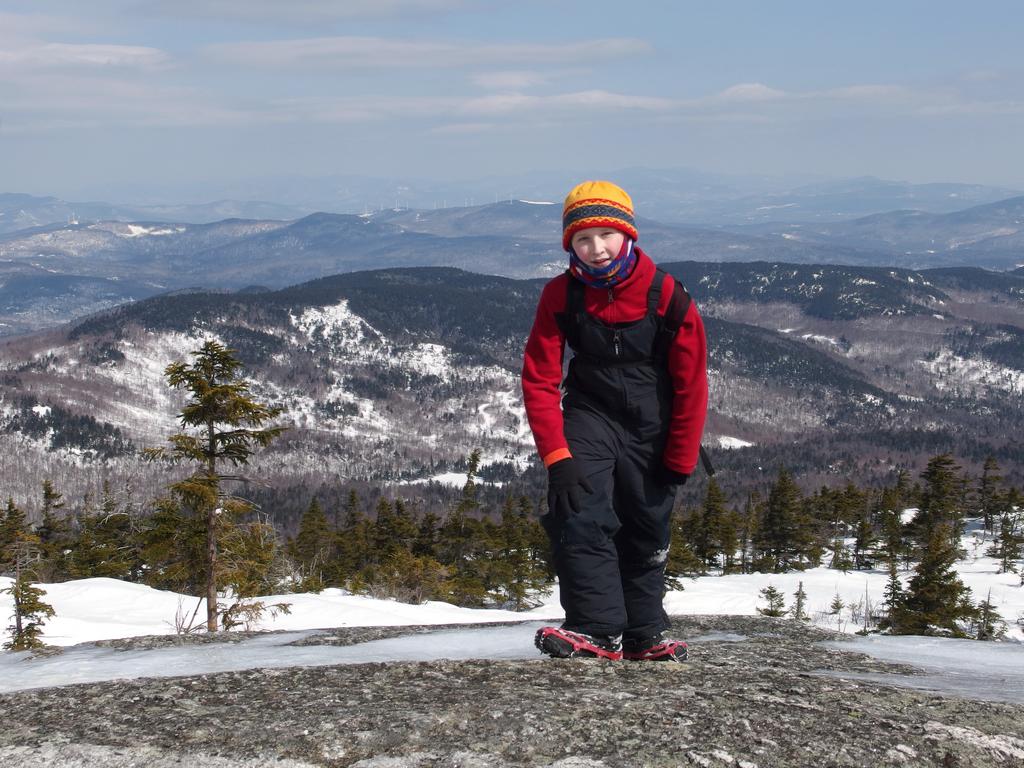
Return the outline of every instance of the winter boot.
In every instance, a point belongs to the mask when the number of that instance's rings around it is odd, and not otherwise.
[[[687,660],[688,648],[686,642],[664,638],[661,634],[645,639],[627,639],[623,644],[623,658],[630,660],[638,660],[683,662]]]
[[[535,645],[543,653],[556,658],[600,658],[617,661],[623,659],[621,636],[595,636],[554,627],[544,627],[537,631],[535,638]]]

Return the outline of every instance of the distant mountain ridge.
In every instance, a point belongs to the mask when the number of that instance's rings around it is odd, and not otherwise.
[[[375,270],[335,275],[273,291],[177,292],[111,308],[68,327],[0,342],[0,449],[31,478],[36,465],[60,477],[71,461],[88,468],[89,456],[107,456],[106,471],[133,474],[136,447],[158,443],[174,429],[181,396],[167,390],[162,369],[212,337],[239,351],[257,396],[283,408],[290,430],[252,471],[276,485],[336,476],[375,482],[413,482],[456,467],[475,446],[484,449],[485,479],[514,482],[536,462],[519,392],[520,358],[544,279],[519,280],[442,267]],[[784,456],[787,465],[822,482],[834,471],[864,478],[884,466],[947,449],[978,463],[990,452],[1006,467],[1024,466],[1024,454],[1011,437],[1024,429],[1024,274],[995,276],[981,269],[919,271],[775,263],[743,264],[682,262],[663,265],[688,285],[706,321],[712,394],[707,443],[750,444],[739,453],[716,452],[719,465],[738,482],[755,482]]]
[[[0,235],[0,334],[20,333],[58,324],[122,301],[137,300],[159,292],[199,285],[212,289],[233,290],[255,284],[277,288],[344,272],[397,267],[445,266],[514,278],[548,277],[564,269],[566,257],[560,246],[561,207],[541,202],[512,201],[473,207],[383,211],[363,214],[316,213],[291,221],[230,219],[204,224],[147,221],[55,224]],[[745,227],[738,230],[690,228],[639,217],[640,245],[658,261],[775,262],[790,264],[845,264],[855,268],[881,265],[912,269],[969,264],[1004,270],[1020,267],[1024,196],[948,214],[895,212],[827,226]],[[828,292],[818,298],[819,311],[828,314]],[[107,284],[99,296],[97,279]]]
[[[128,218],[206,223],[214,218],[297,218],[312,212],[364,213],[410,208],[424,210],[478,205],[518,199],[561,202],[567,190],[585,177],[611,179],[629,191],[642,215],[668,223],[702,227],[733,226],[775,222],[821,223],[848,220],[875,213],[906,209],[945,213],[1020,195],[1023,189],[958,183],[913,183],[868,177],[831,179],[717,173],[690,168],[589,167],[584,174],[566,168],[456,181],[395,177],[388,178],[346,175],[315,177],[288,175],[156,190],[141,184],[134,189],[90,194],[89,198],[160,199],[163,205],[145,205],[146,212]],[[167,205],[167,201],[215,199],[223,202],[197,206]],[[292,215],[238,206],[276,205],[293,211]],[[236,206],[218,217],[210,213],[217,207]],[[239,202],[252,199],[276,202],[264,204]],[[67,221],[63,214],[50,223]]]

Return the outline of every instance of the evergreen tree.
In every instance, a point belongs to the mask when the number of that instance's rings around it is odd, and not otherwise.
[[[740,520],[738,538],[738,543],[740,555],[740,573],[750,573],[753,569],[751,551],[758,538],[758,523],[763,513],[761,496],[756,490],[748,494]]]
[[[830,604],[830,611],[832,615],[839,615],[845,606],[845,604],[838,592],[837,592]]]
[[[961,623],[976,616],[976,609],[970,600],[970,591],[962,582],[953,569],[958,555],[951,542],[949,524],[943,523],[933,528],[922,558],[909,585],[905,599],[899,610],[889,616],[893,632],[897,634],[940,634],[965,637]]]
[[[951,542],[957,542],[962,530],[962,510],[964,502],[964,483],[960,468],[950,454],[946,453],[932,457],[921,476],[925,484],[921,494],[919,510],[910,524],[910,528],[919,548],[925,548],[930,540],[932,531],[939,526],[945,526]]]
[[[256,513],[256,518],[245,523],[225,526],[218,562],[218,578],[220,583],[227,587],[240,599],[250,598],[276,592],[291,574],[287,562],[282,558],[283,552],[276,529],[262,513]],[[219,613],[223,617],[239,614],[248,616],[250,620],[259,618],[264,608],[286,612],[289,605],[281,603],[265,606],[258,601],[254,603],[236,602]],[[229,628],[225,619],[225,628]]]
[[[794,606],[791,610],[792,618],[798,621],[809,621],[809,617],[806,613],[805,609],[807,597],[803,587],[802,580],[798,584],[798,590],[794,593],[795,601]]]
[[[359,591],[359,584],[353,581],[371,563],[372,547],[372,525],[362,511],[356,491],[350,490],[345,507],[345,517],[342,529],[338,532],[335,549],[335,554],[331,569],[331,582],[340,586],[346,586],[354,592]]]
[[[994,522],[1000,517],[1002,496],[1000,489],[1002,477],[999,473],[1000,469],[998,464],[994,457],[989,454],[984,463],[982,473],[977,490],[980,508],[983,516],[985,531],[993,532]]]
[[[1005,636],[1007,626],[991,601],[991,589],[989,589],[986,599],[978,606],[975,639],[985,641],[998,640]]]
[[[719,530],[719,543],[721,548],[723,560],[722,566],[724,574],[735,573],[738,569],[736,562],[736,552],[740,545],[740,531],[742,523],[736,512],[732,510],[727,510],[720,523]]]
[[[856,523],[856,530],[853,554],[854,560],[854,567],[858,570],[871,567],[871,562],[869,554],[878,539],[868,514],[862,511]]]
[[[718,565],[718,558],[722,553],[722,529],[724,525],[724,521],[728,513],[725,496],[715,479],[711,478],[708,483],[707,489],[700,516],[701,521],[700,534],[692,543],[692,547],[695,553],[707,567],[714,567]]]
[[[41,637],[45,620],[54,616],[54,609],[42,600],[46,592],[32,584],[33,566],[38,563],[41,554],[39,538],[28,532],[22,517],[22,526],[13,530],[13,537],[0,552],[0,559],[7,564],[13,574],[13,583],[0,591],[11,595],[14,612],[11,617],[14,623],[7,628],[11,639],[3,644],[4,650],[21,651],[44,647]],[[10,513],[14,502],[9,500],[7,517],[12,517]]]
[[[883,606],[887,616],[880,623],[882,629],[891,629],[894,621],[904,609],[906,596],[897,568],[896,560],[889,560],[888,565],[888,572],[889,576],[883,594]]]
[[[48,582],[60,581],[68,577],[68,556],[72,548],[71,531],[66,518],[60,511],[65,505],[62,494],[56,491],[51,479],[44,479],[42,485],[42,520],[34,535],[39,536],[42,555],[38,573],[41,581]]]
[[[14,544],[17,539],[19,533],[28,533],[28,525],[24,511],[17,506],[12,497],[9,496],[0,527],[0,555],[8,547]]]
[[[142,581],[151,587],[191,595],[203,595],[206,583],[206,539],[205,516],[184,506],[185,500],[170,496],[154,499],[152,511],[145,519],[140,534],[141,558],[147,565]]]
[[[765,616],[774,617],[781,617],[785,615],[784,594],[773,586],[770,585],[760,590],[759,594],[768,604],[766,608],[757,608],[758,613]]]
[[[328,524],[326,515],[321,507],[318,499],[314,496],[300,521],[300,527],[291,548],[291,553],[301,572],[300,590],[304,592],[312,591],[319,592],[326,586],[324,574],[331,557],[334,536]]]
[[[481,551],[485,546],[483,526],[475,516],[481,511],[476,480],[480,462],[480,449],[474,449],[467,463],[467,477],[458,503],[446,518],[439,531],[438,542],[438,560],[449,570],[448,597],[455,604],[474,607],[484,607],[487,597],[487,587],[483,565],[480,558]]]
[[[693,551],[689,543],[692,529],[690,525],[694,515],[699,516],[699,511],[694,510],[689,512],[685,511],[677,511],[672,516],[670,542],[665,572],[666,589],[684,590],[682,579],[704,573],[704,563]]]
[[[98,510],[81,514],[79,518],[79,531],[68,556],[67,571],[70,576],[77,579],[99,577],[136,581],[140,579],[143,571],[139,540],[129,504],[121,505],[111,489],[109,481],[104,480],[102,488],[101,504]]]
[[[439,519],[437,515],[428,511],[423,514],[419,521],[415,541],[413,547],[413,555],[436,558]]]
[[[547,568],[543,560],[537,557],[532,543],[536,538],[532,529],[537,523],[530,519],[529,499],[520,499],[518,506],[510,496],[502,507],[500,530],[500,547],[497,553],[497,561],[494,572],[497,577],[497,600],[518,612],[538,605],[537,598],[550,593],[551,589],[547,585]]]
[[[224,481],[246,479],[221,473],[221,467],[225,461],[236,467],[247,464],[257,448],[266,446],[283,431],[283,427],[265,427],[281,410],[258,403],[249,396],[249,387],[240,376],[241,364],[234,351],[215,341],[208,341],[192,353],[193,363],[175,362],[165,369],[168,384],[175,389],[184,389],[191,396],[178,418],[183,430],[170,436],[171,449],[147,449],[148,458],[165,458],[180,462],[191,462],[195,468],[191,476],[172,485],[171,490],[188,513],[201,517],[205,523],[205,591],[207,610],[207,630],[214,633],[218,627],[218,592],[221,570],[218,566],[218,555],[224,540],[239,538],[232,530],[253,508],[251,503],[225,492]]]
[[[999,573],[1016,572],[1024,547],[1024,533],[1021,529],[1021,514],[1016,511],[1020,504],[1020,500],[1016,489],[1011,489],[1005,496],[1005,502],[1000,505],[1002,511],[999,517],[1000,522],[999,529],[995,542],[986,552],[988,556],[999,559]]]
[[[832,554],[830,568],[840,570],[845,573],[848,572],[854,563],[846,546],[842,536],[837,536],[831,543],[830,547]]]
[[[777,478],[770,490],[769,497],[758,529],[755,547],[759,554],[759,564],[776,573],[789,571],[800,566],[800,560],[807,542],[807,532],[801,530],[802,518],[802,500],[800,491],[791,474],[785,467],[781,467]]]
[[[886,489],[882,496],[880,516],[882,532],[880,543],[880,552],[887,564],[897,564],[909,554],[909,547],[905,538],[899,503],[894,489]]]

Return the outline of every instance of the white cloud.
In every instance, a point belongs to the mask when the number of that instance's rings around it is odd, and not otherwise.
[[[543,84],[548,81],[548,75],[539,72],[523,71],[498,71],[492,72],[478,73],[471,78],[473,83],[487,90],[508,90],[517,91]]]
[[[468,0],[290,0],[286,3],[279,0],[149,0],[140,5],[142,10],[175,17],[217,18],[244,21],[276,21],[288,23],[344,19],[387,17],[401,15],[446,12],[476,5]]]
[[[466,122],[443,125],[432,129],[431,133],[446,135],[465,135],[485,133],[493,130],[498,127],[495,123],[483,122]]]
[[[140,46],[89,44],[45,43],[0,51],[0,67],[24,69],[79,68],[105,68],[154,69],[168,64],[171,60],[169,55],[158,49]]]
[[[293,67],[330,67],[338,69],[453,67],[490,65],[503,63],[526,64],[571,62],[605,59],[619,55],[633,55],[650,47],[641,40],[622,38],[550,45],[532,44],[496,44],[429,42],[372,37],[342,36],[314,38],[215,44],[206,49],[207,54],[216,59],[250,67],[270,68]]]
[[[901,99],[912,95],[913,91],[903,86],[884,84],[863,84],[859,85],[845,86],[818,92],[812,92],[805,95],[811,98],[822,96],[839,99],[858,100],[882,100]]]
[[[725,89],[716,96],[716,100],[727,102],[736,102],[769,101],[781,99],[787,96],[786,92],[772,88],[760,83],[741,83]]]

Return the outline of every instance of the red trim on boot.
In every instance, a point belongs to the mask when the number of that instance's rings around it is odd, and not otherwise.
[[[623,659],[621,643],[616,643],[613,648],[608,648],[596,643],[594,638],[588,635],[556,627],[543,627],[535,634],[535,645],[541,652],[556,658],[600,658],[616,661]]]
[[[686,642],[673,640],[662,640],[646,648],[639,650],[624,651],[623,658],[628,660],[647,661],[665,661],[682,662],[687,660],[688,648]]]

